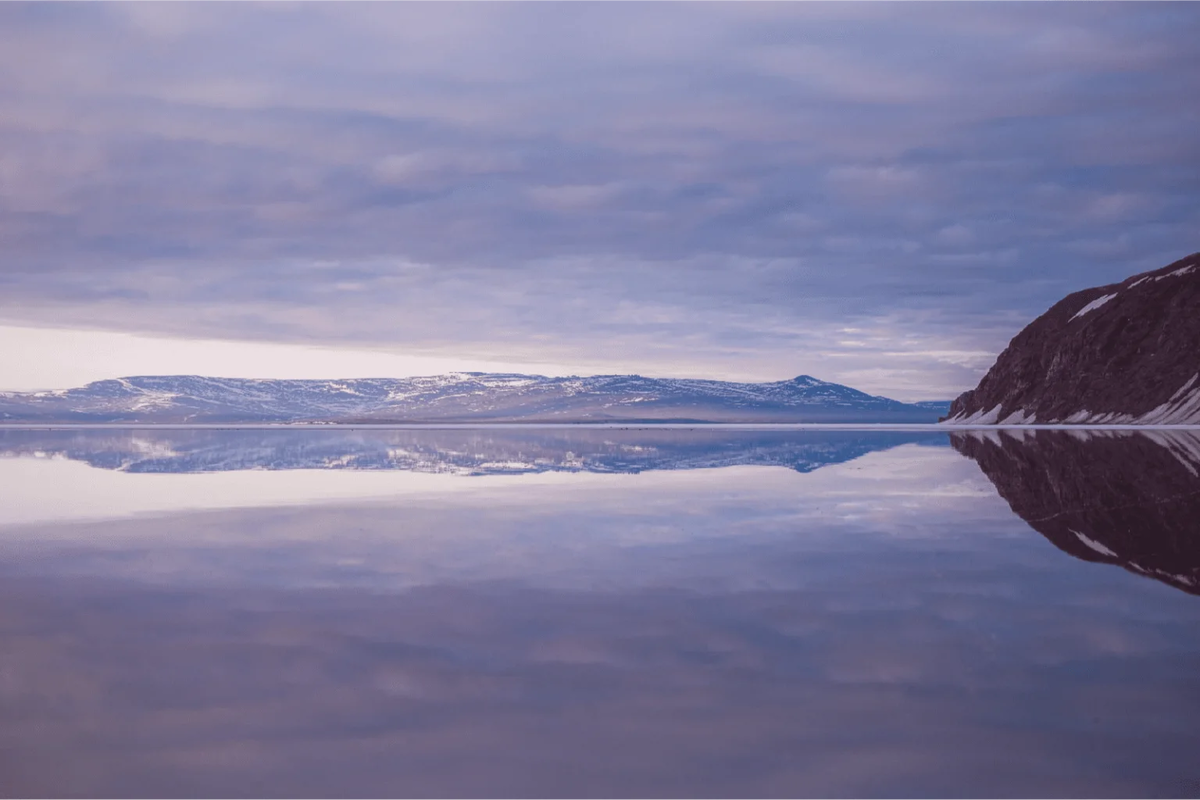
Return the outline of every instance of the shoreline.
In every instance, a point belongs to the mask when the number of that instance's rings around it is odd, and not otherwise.
[[[454,423],[449,422],[353,424],[325,423],[153,423],[122,422],[118,423],[20,423],[0,422],[0,431],[15,430],[298,430],[323,431],[416,430],[565,430],[578,429],[601,430],[775,430],[779,431],[826,430],[941,432],[981,430],[1068,430],[1115,431],[1200,430],[1200,424],[1009,424],[894,423],[719,423],[673,422],[654,423],[640,422],[590,422],[562,423],[528,422]]]

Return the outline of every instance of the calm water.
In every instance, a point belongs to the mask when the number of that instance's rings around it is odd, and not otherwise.
[[[616,430],[434,431],[7,431],[0,440],[0,795],[744,796],[949,795],[1196,796],[1200,784],[1200,438],[1190,435],[990,434]]]

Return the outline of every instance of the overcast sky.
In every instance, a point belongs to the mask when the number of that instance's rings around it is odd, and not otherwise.
[[[805,373],[903,399],[944,398],[970,388],[1018,329],[1066,293],[1164,265],[1200,247],[1200,4],[368,4],[35,4],[0,3],[0,389],[51,388],[122,374],[175,372],[296,377],[417,374],[472,368],[775,380]]]

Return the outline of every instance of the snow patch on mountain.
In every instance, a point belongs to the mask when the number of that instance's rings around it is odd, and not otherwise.
[[[1001,410],[1001,405],[997,405],[987,412],[981,410],[969,415],[960,414],[946,420],[945,423],[950,424],[967,424],[984,425],[997,424]]]
[[[1190,273],[1196,269],[1195,264],[1177,269],[1165,275],[1154,277],[1155,282],[1169,278],[1182,276]]]
[[[1116,297],[1118,293],[1112,293],[1100,297],[1087,304],[1071,317],[1072,321],[1084,315],[1101,307],[1108,302]]]

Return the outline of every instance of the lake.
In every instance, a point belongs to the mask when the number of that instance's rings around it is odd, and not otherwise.
[[[443,430],[0,430],[0,794],[7,796],[1197,796],[1200,787],[1200,437],[1191,432],[943,432],[836,430],[499,428]]]

